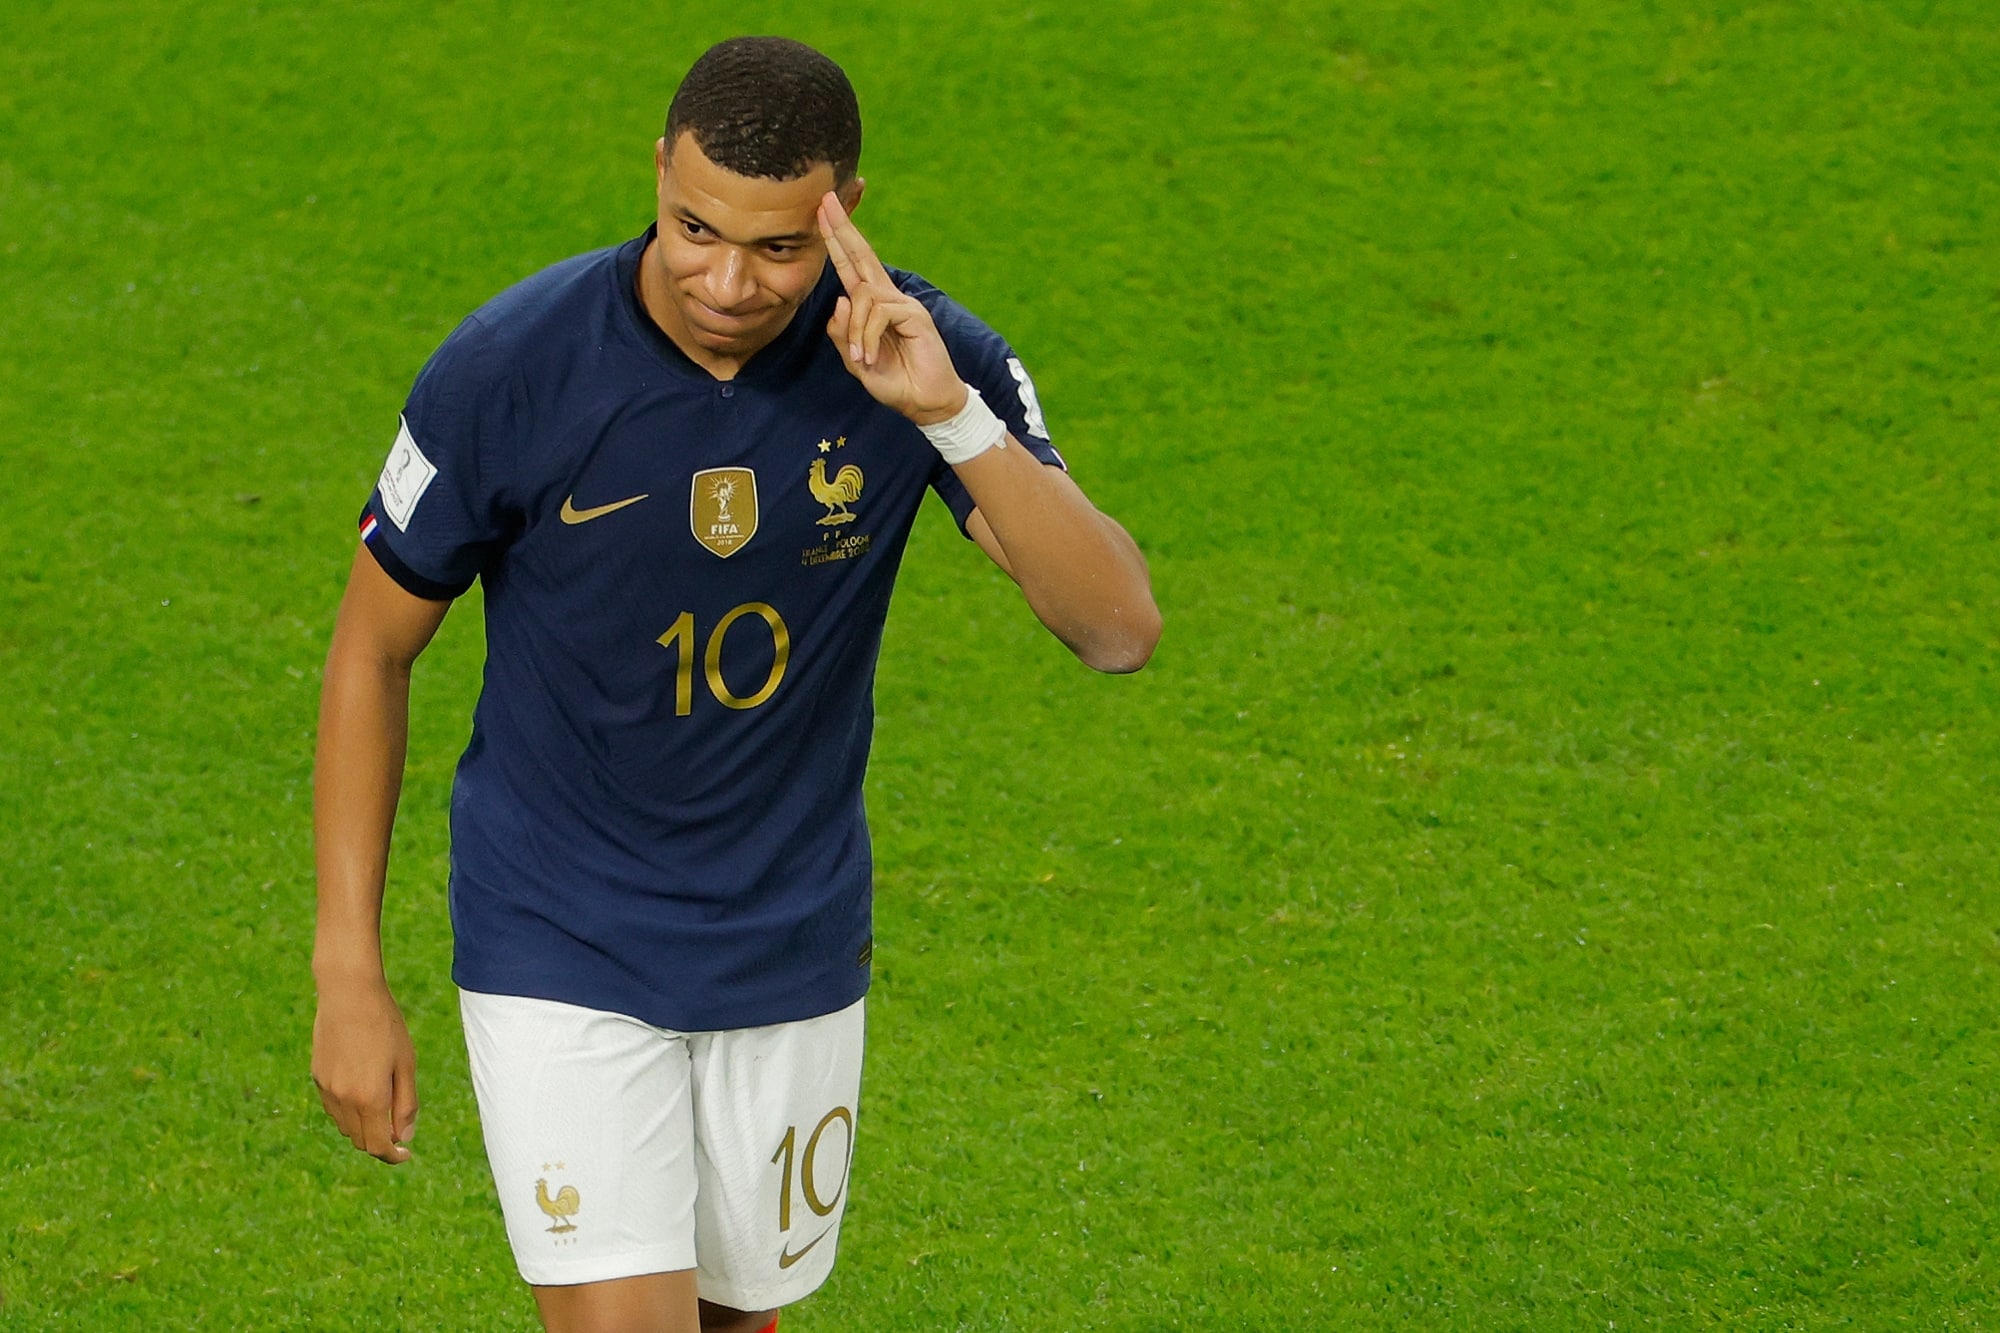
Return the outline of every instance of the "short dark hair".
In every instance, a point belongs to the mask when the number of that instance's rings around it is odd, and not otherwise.
[[[701,152],[717,165],[740,175],[788,181],[805,175],[821,162],[832,164],[836,181],[844,183],[856,173],[861,149],[861,120],[853,88],[839,65],[815,49],[784,37],[736,37],[713,46],[693,64],[672,99],[665,128],[670,153],[681,133],[692,133]]]

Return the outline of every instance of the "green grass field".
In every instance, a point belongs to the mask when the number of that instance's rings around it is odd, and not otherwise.
[[[868,1086],[841,1266],[785,1330],[1956,1328],[1999,1326],[2000,826],[2000,480],[2000,28],[1981,1],[998,5],[656,7],[10,0],[0,45],[0,442],[11,503],[0,590],[0,1327],[11,1329],[531,1329],[480,1149],[447,969],[445,805],[481,658],[476,605],[459,608],[423,665],[388,914],[391,970],[418,1040],[426,1107],[414,1165],[389,1171],[336,1137],[309,1088],[310,750],[320,665],[363,502],[414,370],[467,309],[543,264],[638,232],[651,209],[650,147],[677,76],[711,40],[778,30],[821,44],[854,75],[869,126],[862,225],[888,260],[923,271],[1005,331],[1025,355],[1076,476],[1148,549],[1169,630],[1142,676],[1098,679],[1070,661],[934,506],[914,539],[884,653],[870,797],[880,871]]]

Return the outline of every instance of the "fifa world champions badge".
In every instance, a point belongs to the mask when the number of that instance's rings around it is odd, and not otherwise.
[[[755,535],[760,520],[755,472],[742,466],[697,470],[692,479],[690,502],[690,526],[695,540],[718,557],[727,558],[747,544]]]

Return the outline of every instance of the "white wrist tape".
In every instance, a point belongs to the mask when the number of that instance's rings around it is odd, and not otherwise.
[[[948,420],[919,427],[948,464],[958,465],[994,447],[1005,447],[1006,426],[985,403],[978,390],[967,384],[967,401],[959,412]]]

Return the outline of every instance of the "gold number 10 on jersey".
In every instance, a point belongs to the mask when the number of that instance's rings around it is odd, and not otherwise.
[[[769,700],[780,685],[787,667],[791,644],[789,629],[774,607],[755,601],[737,606],[726,613],[709,633],[705,650],[701,653],[705,679],[712,696],[726,707],[741,710],[753,709]],[[769,672],[762,686],[749,696],[733,695],[720,670],[724,643],[732,626],[746,616],[758,616],[767,626],[772,636],[774,655]],[[692,713],[694,660],[696,652],[697,629],[693,613],[684,610],[657,642],[678,654],[675,679],[675,713],[681,717]]]

